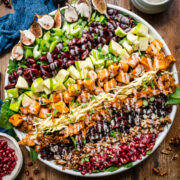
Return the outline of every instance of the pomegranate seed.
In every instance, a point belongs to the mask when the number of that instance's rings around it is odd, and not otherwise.
[[[30,171],[26,170],[25,171],[26,176],[29,176],[29,172]]]
[[[33,162],[28,162],[27,166],[28,165],[29,166],[33,166]]]
[[[39,174],[39,169],[38,171],[37,169],[33,171],[35,175]]]

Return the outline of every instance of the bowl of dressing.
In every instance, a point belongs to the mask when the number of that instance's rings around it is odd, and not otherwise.
[[[140,11],[147,14],[156,14],[164,11],[168,9],[173,1],[174,0],[131,0],[132,4]]]

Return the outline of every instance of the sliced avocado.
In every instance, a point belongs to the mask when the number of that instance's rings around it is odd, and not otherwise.
[[[122,49],[121,45],[116,42],[113,40],[111,40],[109,46],[109,48],[110,52],[116,56],[120,56]]]
[[[34,101],[34,100],[25,94],[23,94],[22,101],[22,106],[25,107],[31,105]]]
[[[36,60],[37,59],[41,56],[41,51],[37,49],[40,47],[37,45],[36,45],[33,50],[33,56]]]
[[[133,51],[133,49],[131,45],[130,46],[126,40],[122,43],[122,46],[126,49],[129,54],[131,54]]]
[[[53,82],[52,78],[47,78],[49,79],[44,80],[44,83],[43,81],[44,86],[50,90],[54,89],[53,88]]]
[[[80,75],[77,69],[72,65],[67,69],[69,72],[71,77],[76,80],[79,79],[80,79]]]
[[[120,56],[121,56],[121,60],[127,61],[129,58],[130,57],[126,50],[127,49],[123,49]]]
[[[59,92],[63,92],[67,89],[66,88],[60,80],[59,82],[58,82],[54,84],[53,85],[53,91]]]
[[[112,60],[106,60],[105,62],[105,66],[106,68],[110,65],[114,63]]]
[[[25,79],[24,77],[20,76],[19,75],[18,80],[16,86],[16,88],[21,89],[28,89],[29,87],[28,83]]]
[[[94,67],[92,62],[90,58],[89,57],[87,58],[86,59],[83,64],[84,69],[93,70],[94,70]]]
[[[61,69],[55,77],[54,79],[57,81],[59,81],[64,82],[69,76],[69,72],[66,70],[65,69]]]
[[[75,84],[76,81],[74,79],[70,78],[67,79],[69,80],[66,80],[64,84],[67,89],[70,84]]]
[[[147,47],[148,49],[149,43],[148,45],[149,42],[148,37],[140,37],[139,40],[139,50],[142,51],[146,51]]]
[[[105,55],[109,53],[109,47],[106,45],[104,45],[102,49],[102,54]]]
[[[43,80],[40,76],[39,78],[35,79],[33,82],[31,86],[31,90],[33,93],[42,92],[43,90]]]
[[[19,96],[20,97],[16,99],[12,99],[10,105],[9,109],[13,111],[18,112],[22,102],[22,99],[24,95],[22,94],[23,95]]]
[[[115,35],[120,36],[118,37],[122,37],[126,36],[127,33],[121,28],[119,26],[115,31]]]
[[[7,90],[7,95],[8,99],[15,98],[17,98],[19,96],[18,91],[18,89],[14,88],[12,89]]]
[[[127,39],[129,44],[134,44],[134,42],[138,40],[138,36],[134,35],[133,34],[129,32],[127,35]]]
[[[143,24],[139,23],[140,24],[136,24],[138,25],[136,26],[132,29],[132,33],[137,35],[140,36],[147,36],[148,34],[148,27]]]
[[[24,93],[30,97],[30,98],[34,99],[39,95],[37,93],[33,93],[32,91],[27,91]]]

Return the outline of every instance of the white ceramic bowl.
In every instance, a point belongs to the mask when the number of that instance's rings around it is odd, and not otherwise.
[[[11,173],[11,174],[5,176],[4,175],[2,179],[5,180],[14,180],[19,173],[21,169],[23,162],[23,158],[21,150],[18,144],[15,139],[8,135],[4,133],[0,133],[0,139],[3,140],[7,141],[8,146],[13,149],[15,150],[15,154],[17,157],[18,158],[17,163],[14,169]]]
[[[147,14],[156,14],[164,11],[169,8],[169,7],[173,1],[174,0],[165,0],[161,2],[157,3],[150,2],[146,0],[131,0],[132,4],[140,11]]]
[[[130,168],[121,167],[120,169],[119,169],[113,172],[105,172],[82,175],[80,172],[74,172],[76,171],[65,169],[67,170],[62,170],[62,166],[58,165],[55,165],[53,161],[49,161],[41,159],[39,154],[38,159],[41,161],[45,164],[61,172],[66,173],[72,175],[86,177],[95,177],[106,176],[118,173],[125,171]],[[171,54],[171,53],[168,47],[162,38],[159,34],[150,24],[140,17],[134,13],[125,9],[114,5],[108,4],[108,7],[111,8],[116,9],[120,12],[125,13],[129,15],[138,21],[144,24],[149,28],[150,32],[151,35],[162,42],[163,44],[164,51],[166,55]],[[165,127],[164,131],[161,133],[160,133],[154,146],[153,151],[154,152],[164,139],[168,132],[171,127],[171,123],[168,127]],[[176,114],[177,106],[174,105],[172,111],[170,115],[169,115],[172,121],[172,123],[174,119]],[[24,136],[25,138],[25,134],[16,129],[15,130],[18,136],[21,140]],[[144,156],[146,157],[142,157],[142,160],[138,160],[134,162],[133,161],[133,166],[137,165],[138,164],[147,158],[149,155]],[[171,69],[172,72],[177,72],[176,71],[176,65],[174,64]],[[178,77],[176,73],[174,75],[174,77],[177,84],[178,82]],[[5,84],[6,86],[8,83],[8,76],[6,73]],[[56,11],[53,12],[49,14],[55,14]]]

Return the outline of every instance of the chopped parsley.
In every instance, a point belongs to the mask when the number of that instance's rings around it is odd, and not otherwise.
[[[96,100],[97,99],[96,96],[91,96],[90,99],[92,100]]]
[[[148,106],[148,101],[147,100],[143,100],[143,104],[144,106]]]
[[[88,162],[89,161],[89,157],[88,156],[83,158],[82,158],[80,162],[82,164],[84,162]]]
[[[155,86],[154,82],[153,80],[151,84],[152,88],[156,87]]]
[[[153,152],[150,150],[146,152],[146,155],[149,155]]]
[[[94,114],[95,112],[95,110],[94,109],[90,109],[90,112]]]
[[[151,97],[150,100],[150,102],[154,102],[155,98],[156,97]]]
[[[75,90],[75,93],[80,93],[80,91],[79,90]]]
[[[53,116],[57,114],[56,113],[60,110],[57,109],[56,108],[52,114]]]
[[[95,33],[93,37],[93,39],[97,39],[98,38],[98,34]]]
[[[74,103],[74,98],[70,103],[70,105],[73,105]]]
[[[87,107],[87,103],[86,103],[82,104],[83,109],[85,107]]]
[[[73,115],[73,111],[71,109],[70,114]]]
[[[147,80],[143,80],[142,82],[143,90],[146,90],[148,86],[147,85]]]
[[[75,140],[73,136],[70,137],[73,143],[76,150],[77,150],[77,145]]]

